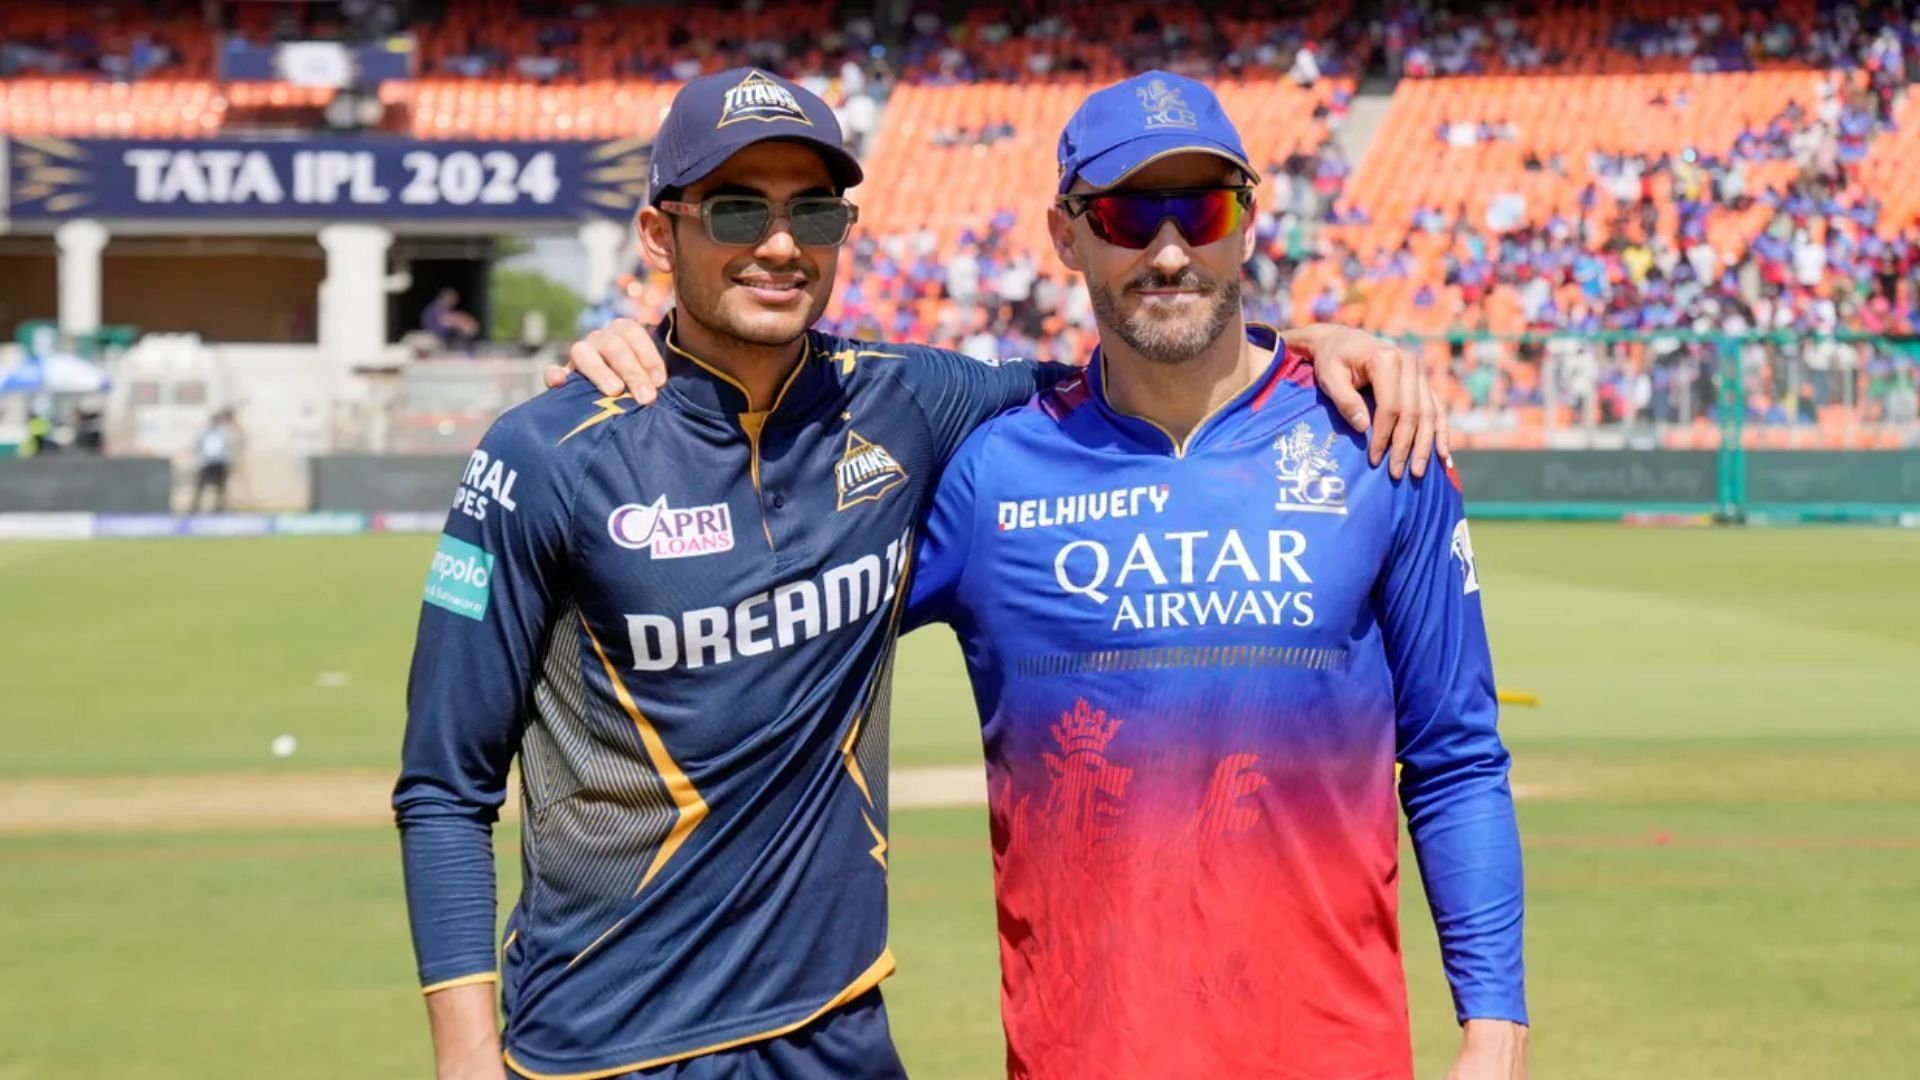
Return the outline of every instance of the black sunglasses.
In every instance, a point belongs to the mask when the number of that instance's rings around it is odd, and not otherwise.
[[[717,195],[696,203],[666,200],[658,204],[663,211],[687,217],[698,217],[704,224],[710,239],[717,244],[732,246],[756,245],[765,238],[777,217],[785,216],[795,243],[804,247],[829,247],[844,244],[858,215],[858,208],[841,196],[802,196],[781,204],[765,197],[749,195]]]

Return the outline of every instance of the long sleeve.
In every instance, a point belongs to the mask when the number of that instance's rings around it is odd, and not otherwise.
[[[1377,590],[1386,649],[1395,684],[1400,792],[1459,1019],[1485,1018],[1526,1022],[1523,953],[1524,886],[1519,838],[1508,777],[1509,757],[1497,731],[1497,701],[1470,538],[1458,488],[1437,460],[1425,479],[1402,481],[1397,493],[1395,538],[1391,562]]]
[[[422,985],[428,990],[494,977],[495,888],[491,830],[503,801],[539,654],[556,602],[568,517],[550,443],[532,433],[522,416],[511,413],[498,422],[469,461],[429,571],[408,685],[408,713],[402,768],[392,799],[402,843],[410,921]]]

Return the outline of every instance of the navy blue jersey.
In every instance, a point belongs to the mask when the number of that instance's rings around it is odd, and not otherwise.
[[[751,411],[743,386],[675,346],[670,331],[662,337],[670,378],[656,406],[602,396],[578,378],[503,415],[472,455],[432,563],[412,666],[403,771],[395,792],[420,978],[428,990],[495,977],[494,893],[489,836],[517,754],[522,778],[524,881],[499,957],[508,1063],[527,1075],[569,1075],[646,1067],[786,1033],[873,988],[894,966],[886,944],[888,683],[913,535],[936,477],[968,431],[1060,374],[1028,363],[986,364],[938,350],[809,334],[805,354],[770,409]]]
[[[1313,383],[1309,364],[1281,349],[1257,380],[1177,443],[1158,427],[1108,406],[1100,367],[976,431],[941,479],[917,558],[909,623],[942,618],[958,629],[983,721],[988,765],[1010,1073],[1016,1076],[1410,1077],[1411,1058],[1397,914],[1398,849],[1395,770],[1461,1016],[1524,1020],[1521,863],[1472,548],[1457,486],[1437,463],[1423,480],[1392,480]],[[1256,345],[1277,347],[1272,330],[1253,328]]]

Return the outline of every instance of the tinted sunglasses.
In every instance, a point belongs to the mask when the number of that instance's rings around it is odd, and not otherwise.
[[[1149,247],[1164,221],[1171,220],[1190,245],[1203,246],[1219,241],[1239,229],[1252,205],[1252,190],[1247,185],[1181,189],[1129,190],[1060,196],[1059,203],[1071,219],[1084,214],[1094,234],[1103,241],[1124,248],[1139,250]]]
[[[802,247],[836,246],[845,242],[858,215],[858,208],[840,196],[800,196],[780,205],[765,197],[744,195],[720,195],[695,203],[666,200],[658,204],[663,211],[702,220],[713,243],[731,246],[754,246],[766,237],[777,215],[786,217],[795,243]]]

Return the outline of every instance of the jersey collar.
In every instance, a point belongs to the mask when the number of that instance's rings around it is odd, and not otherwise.
[[[668,377],[666,390],[691,411],[710,415],[731,417],[752,412],[748,393],[743,385],[720,368],[684,348],[679,342],[674,328],[675,316],[670,311],[653,334],[665,360]],[[784,403],[797,402],[803,395],[791,392],[820,378],[823,365],[815,363],[813,333],[805,334],[802,355],[771,403],[762,405],[762,415],[778,411]]]
[[[1251,322],[1247,326],[1247,341],[1259,348],[1273,350],[1266,368],[1238,393],[1201,419],[1183,442],[1155,422],[1122,411],[1109,402],[1105,392],[1106,364],[1103,352],[1097,346],[1085,370],[1092,397],[1106,422],[1143,450],[1182,457],[1213,442],[1220,432],[1232,431],[1238,418],[1260,410],[1281,381],[1297,381],[1307,369],[1302,355],[1288,349],[1275,327]]]

